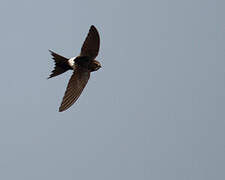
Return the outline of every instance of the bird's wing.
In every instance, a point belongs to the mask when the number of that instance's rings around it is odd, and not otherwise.
[[[85,40],[81,49],[81,54],[79,55],[83,56],[87,56],[93,59],[96,59],[94,58],[98,55],[100,44],[100,39],[99,34],[96,28],[92,25],[89,30],[88,34]]]
[[[74,104],[79,97],[87,83],[90,77],[90,72],[87,70],[80,67],[77,67],[77,68],[73,73],[71,77],[67,86],[67,88],[62,101],[61,105],[59,109],[59,113],[60,112],[64,111]]]

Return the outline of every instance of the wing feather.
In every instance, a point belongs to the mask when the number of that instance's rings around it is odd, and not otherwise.
[[[67,88],[64,95],[61,105],[59,109],[59,113],[60,112],[64,111],[74,104],[81,94],[87,83],[90,77],[90,73],[88,70],[78,67],[74,72],[71,77],[67,86]]]
[[[87,56],[93,59],[95,59],[95,58],[98,54],[100,46],[100,39],[99,34],[96,28],[92,25],[89,30],[88,34],[85,40],[81,49],[81,54],[79,55],[83,56]]]

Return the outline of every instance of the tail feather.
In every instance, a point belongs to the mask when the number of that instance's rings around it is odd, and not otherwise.
[[[48,79],[54,77],[63,73],[70,69],[73,69],[69,66],[68,61],[68,59],[50,50],[49,50],[52,56],[52,58],[55,62],[55,65],[54,69],[48,78]]]

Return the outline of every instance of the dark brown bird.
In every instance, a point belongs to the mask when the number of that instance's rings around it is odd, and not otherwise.
[[[52,73],[49,77],[50,78],[54,77],[63,73],[67,71],[68,70],[73,70],[73,73],[70,79],[65,92],[61,105],[59,108],[59,112],[65,111],[66,110],[71,106],[74,104],[81,94],[88,81],[90,77],[90,73],[94,71],[97,71],[100,67],[101,69],[101,64],[96,60],[95,59],[97,56],[99,51],[100,43],[100,39],[99,34],[96,28],[92,25],[89,30],[88,34],[85,40],[81,49],[81,52],[79,56],[68,59],[62,56],[57,54],[53,51],[49,50],[55,62],[55,67]]]

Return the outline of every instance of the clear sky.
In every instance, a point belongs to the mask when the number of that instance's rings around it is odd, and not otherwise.
[[[138,1],[126,0],[65,0],[61,1],[39,0],[0,0],[0,41],[1,63],[0,80],[1,84],[0,105],[0,179],[9,180],[121,180],[225,180],[225,63],[225,1],[213,0],[142,0]],[[101,62],[103,68],[93,73],[87,86],[78,101],[67,111],[59,114],[58,109],[68,81],[72,71],[50,80],[46,79],[55,65],[47,49],[53,50],[67,57],[77,56],[91,24],[96,26],[99,31],[101,39],[100,53],[97,59]]]

